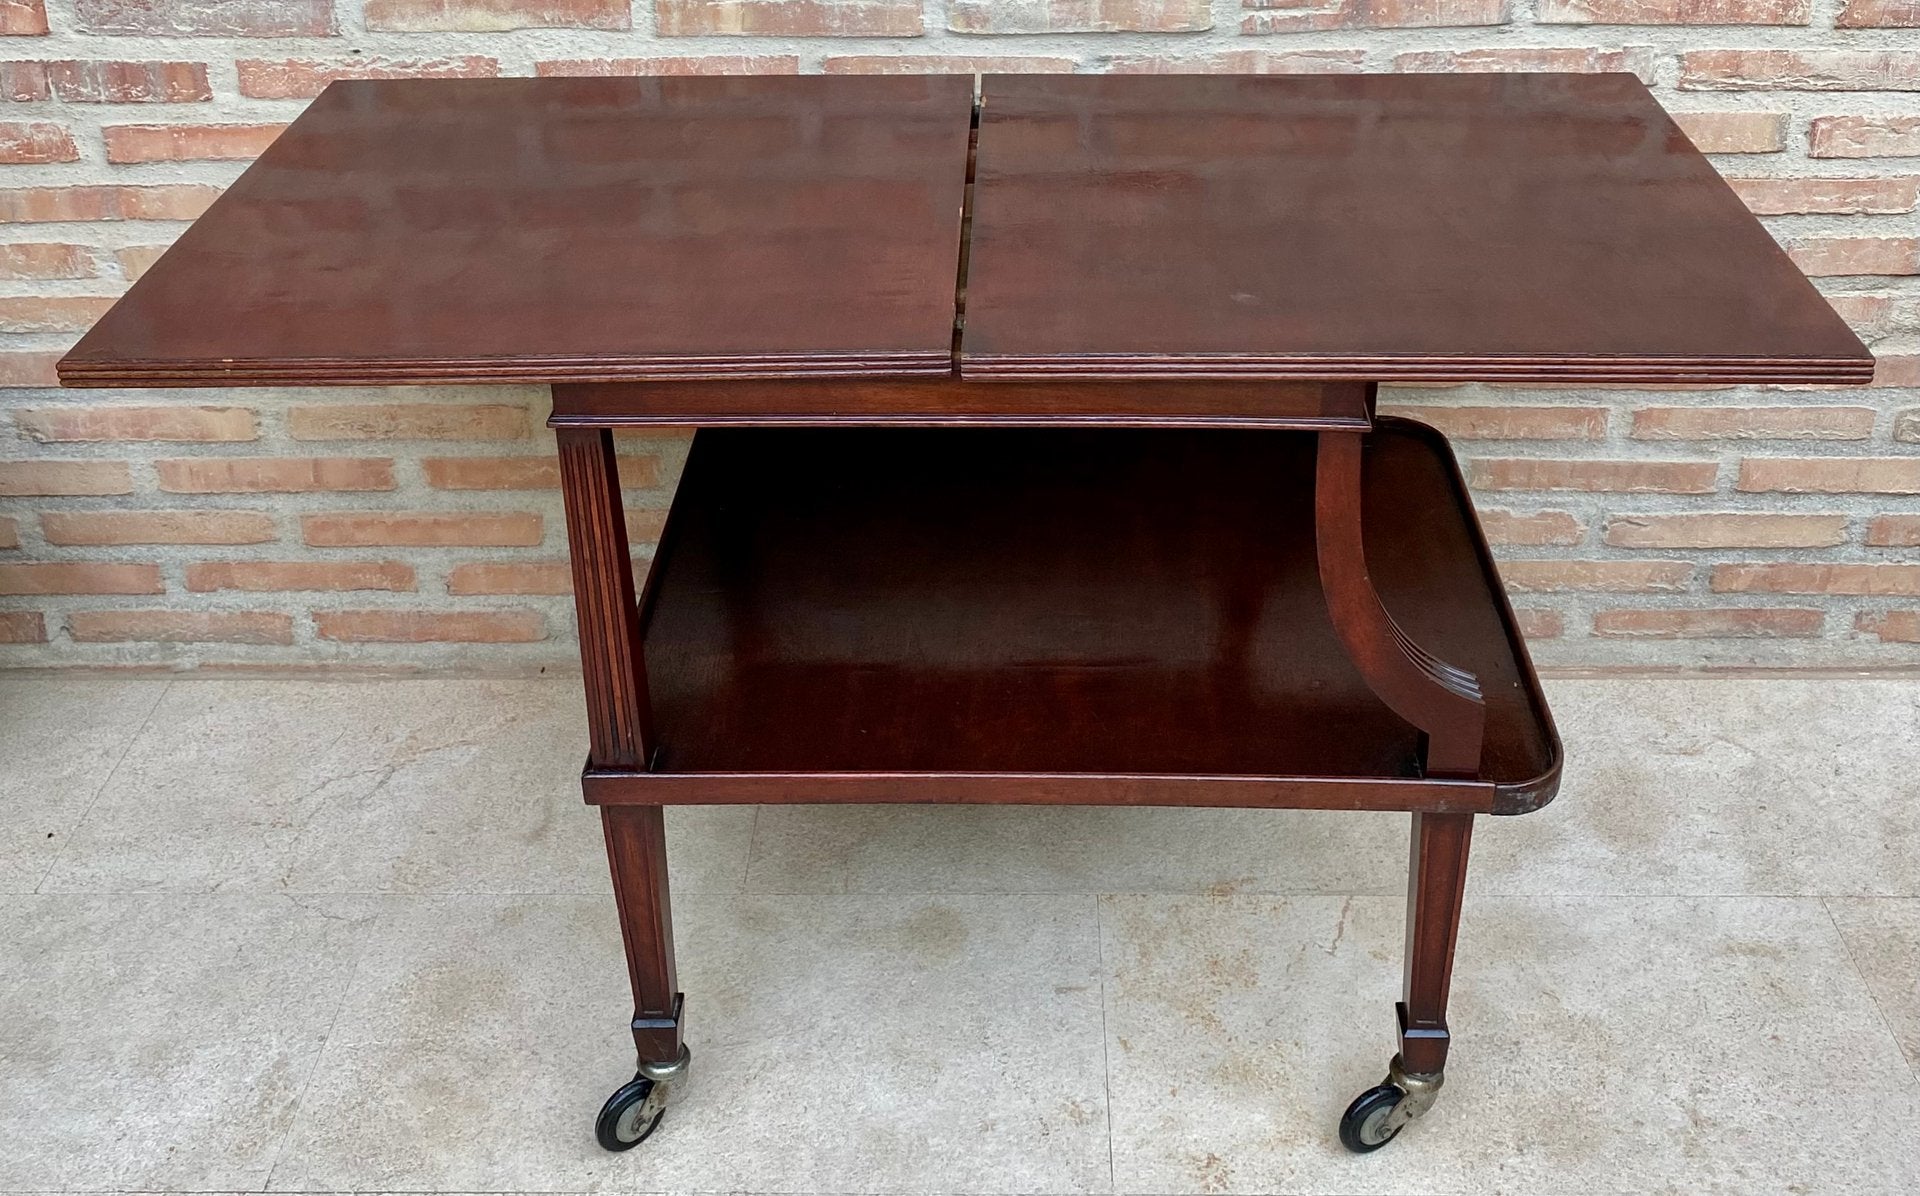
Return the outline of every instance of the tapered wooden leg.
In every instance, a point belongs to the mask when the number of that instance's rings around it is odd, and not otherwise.
[[[1403,1001],[1398,1005],[1402,1069],[1415,1076],[1441,1073],[1446,1060],[1449,1039],[1445,1014],[1461,912],[1473,815],[1464,813],[1415,813],[1413,817]]]
[[[1383,1147],[1411,1121],[1431,1109],[1442,1087],[1449,1042],[1446,1008],[1462,901],[1473,815],[1464,813],[1422,813],[1413,815],[1404,990],[1397,1008],[1400,1030],[1400,1049],[1389,1065],[1386,1081],[1359,1095],[1341,1117],[1340,1139],[1349,1149],[1363,1154]]]
[[[651,731],[640,629],[612,435],[604,429],[562,429],[557,432],[588,713],[590,766],[643,768],[649,755]],[[675,976],[662,809],[656,806],[606,806],[601,812],[635,1001],[632,1028],[641,1067],[676,1067],[681,1057],[681,1011]]]
[[[681,1050],[681,999],[677,989],[666,861],[663,810],[657,805],[611,805],[602,807],[606,840],[635,1005],[632,1028],[640,1065],[670,1065],[679,1059]]]

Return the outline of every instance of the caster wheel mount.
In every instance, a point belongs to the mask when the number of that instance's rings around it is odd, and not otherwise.
[[[1406,1124],[1432,1107],[1443,1081],[1443,1073],[1428,1075],[1411,1075],[1403,1071],[1400,1058],[1395,1055],[1385,1082],[1364,1092],[1350,1104],[1340,1120],[1339,1135],[1341,1143],[1354,1153],[1369,1153],[1391,1142]]]
[[[683,1046],[678,1060],[673,1064],[642,1067],[634,1079],[617,1090],[606,1101],[595,1121],[595,1135],[600,1145],[608,1151],[617,1152],[628,1150],[638,1145],[654,1132],[664,1115],[668,1091],[676,1081],[685,1076],[691,1053]]]

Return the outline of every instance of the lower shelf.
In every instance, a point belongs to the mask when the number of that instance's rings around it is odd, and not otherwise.
[[[641,601],[655,749],[649,772],[589,781],[594,801],[994,800],[1526,810],[1546,802],[1557,784],[1560,746],[1443,437],[1411,421],[1384,420],[1366,437],[1365,514],[1369,567],[1384,604],[1417,643],[1478,675],[1489,709],[1479,783],[1418,780],[1416,733],[1375,698],[1337,644],[1317,581],[1312,520],[1314,434],[1296,432],[1018,429],[707,429],[698,433]]]

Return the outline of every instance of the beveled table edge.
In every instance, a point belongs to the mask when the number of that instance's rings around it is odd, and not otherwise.
[[[911,352],[742,358],[714,357],[396,359],[388,361],[347,359],[127,361],[98,363],[66,356],[55,365],[59,382],[68,387],[146,386],[151,387],[429,385],[523,383],[550,385],[643,381],[704,381],[827,378],[857,379],[947,376],[953,371],[950,352]]]
[[[1876,363],[1870,353],[1858,358],[1684,358],[1370,357],[1278,355],[1088,355],[1068,357],[965,354],[962,359],[961,376],[984,379],[1270,380],[1363,380],[1379,382],[1461,382],[1624,385],[1731,384],[1864,385],[1873,379]]]
[[[1066,358],[967,356],[959,376],[962,380],[1313,381],[1370,381],[1384,383],[1511,383],[1561,385],[1864,385],[1873,381],[1874,357],[1817,359],[1451,359],[1205,356],[1157,357],[1114,355]],[[59,383],[70,388],[151,387],[571,384],[753,380],[932,378],[954,376],[949,355],[904,353],[852,357],[519,359],[379,362],[336,359],[269,361],[91,362],[64,357],[55,365]],[[686,423],[677,413],[653,421]]]

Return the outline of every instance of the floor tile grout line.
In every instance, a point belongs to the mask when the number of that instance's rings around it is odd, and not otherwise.
[[[746,857],[739,883],[738,895],[751,895],[751,880],[758,843],[758,834],[764,805],[754,805],[750,821]]]
[[[856,897],[879,898],[933,897],[949,898],[1122,897],[1195,899],[1214,902],[1244,899],[1282,900],[1307,898],[1388,899],[1404,903],[1404,891],[1350,891],[1334,890],[1294,891],[1240,890],[1225,894],[1199,889],[1107,889],[1009,890],[954,889],[758,890],[746,894],[717,889],[674,894],[703,897],[755,896],[760,897]],[[1867,892],[1581,892],[1577,891],[1469,892],[1469,899],[1532,900],[1790,900],[1813,901],[1861,899],[1866,900],[1920,900],[1920,891],[1893,893]],[[442,895],[435,893],[391,893],[370,892],[357,895]],[[506,893],[448,894],[443,895],[513,896],[524,894]],[[530,896],[573,896],[586,894],[556,893],[526,893]],[[355,895],[342,892],[314,890],[310,895]]]
[[[1107,1017],[1108,1005],[1107,972],[1104,954],[1104,928],[1103,907],[1107,897],[1095,893],[1092,898],[1095,917],[1096,949],[1099,983],[1103,1085],[1105,1095],[1104,1108],[1109,1160],[1109,1192],[1118,1193],[1109,1038]]]
[[[870,1190],[795,1191],[729,1188],[619,1189],[619,1196],[877,1196]],[[389,1196],[606,1196],[592,1189],[558,1189],[516,1188],[499,1192],[454,1187],[441,1189],[383,1188],[376,1190]],[[203,1196],[261,1196],[256,1190],[243,1188],[196,1189],[79,1189],[54,1189],[54,1196]],[[1082,1191],[1048,1191],[965,1189],[940,1189],[915,1196],[1087,1196]],[[328,1189],[285,1189],[274,1196],[368,1196],[368,1190]],[[1597,1191],[1582,1188],[1576,1193],[1545,1193],[1541,1196],[1658,1196],[1652,1191]],[[1421,1196],[1485,1196],[1482,1189],[1428,1190]],[[0,1188],[0,1196],[51,1196],[45,1188],[16,1189]],[[1116,1196],[1183,1196],[1178,1190],[1144,1189]],[[1368,1196],[1360,1191],[1342,1191],[1325,1196]]]
[[[1834,898],[1824,897],[1819,900],[1834,929],[1851,967],[1874,1007],[1877,1016],[1911,1075],[1920,1080],[1920,1062],[1908,1054],[1906,1048],[1874,989],[1872,982],[1861,966],[1845,931],[1840,925],[1831,904]]]
[[[619,1189],[619,1196],[876,1196],[869,1190],[807,1190],[803,1193],[749,1188],[685,1188],[663,1189]],[[516,1188],[494,1193],[467,1187],[441,1188],[380,1188],[388,1196],[596,1196],[596,1189],[567,1189]],[[243,1188],[119,1189],[57,1189],[59,1196],[155,1196],[156,1191],[169,1196],[261,1196],[256,1190]],[[1041,1192],[976,1189],[939,1189],[916,1196],[1085,1196],[1084,1191]],[[1658,1196],[1653,1190],[1593,1190],[1585,1188],[1563,1192],[1548,1190],[1539,1196]],[[367,1190],[324,1188],[293,1188],[276,1192],[273,1196],[368,1196]],[[1484,1196],[1484,1188],[1449,1190],[1424,1190],[1420,1196]],[[0,1189],[0,1196],[49,1196],[48,1188]],[[1177,1190],[1147,1188],[1115,1196],[1182,1196]],[[1326,1196],[1367,1196],[1363,1191],[1344,1191]]]
[[[178,681],[167,680],[160,687],[153,701],[142,715],[138,725],[127,738],[121,751],[116,757],[106,776],[90,797],[80,815],[73,821],[53,857],[43,871],[32,892],[36,895],[42,895],[46,883],[52,876],[72,843],[102,797],[106,793],[133,747],[152,723],[154,715]]]
[[[298,1128],[303,1103],[318,1073],[325,1056],[351,998],[366,952],[364,945],[355,956],[327,1029],[320,1039],[307,1074],[288,1106],[288,1122],[257,1192],[264,1193],[272,1191],[273,1179]],[[303,908],[296,899],[292,899],[297,908]]]
[[[830,1189],[688,1188],[617,1189],[618,1196],[884,1196],[892,1190],[883,1188],[879,1194],[869,1189]],[[572,1188],[556,1189],[517,1187],[496,1192],[468,1187],[427,1188],[385,1187],[371,1190],[390,1196],[606,1196],[606,1190]],[[255,1190],[240,1188],[200,1189],[82,1189],[56,1190],[58,1196],[155,1196],[156,1192],[171,1196],[260,1196]],[[1085,1190],[965,1189],[934,1189],[914,1196],[1086,1196]],[[368,1189],[292,1188],[276,1192],[273,1196],[368,1196]],[[51,1196],[46,1189],[0,1189],[0,1196]],[[1149,1189],[1127,1196],[1180,1196],[1179,1192]],[[1652,1196],[1646,1193],[1583,1192],[1579,1196]],[[1433,1196],[1480,1196],[1477,1193],[1446,1193]],[[1335,1193],[1328,1196],[1366,1196],[1362,1193]]]
[[[606,1196],[605,1189],[519,1187],[494,1191],[469,1187],[427,1188],[384,1187],[378,1189],[292,1188],[279,1191],[273,1196],[368,1196],[370,1190],[390,1196]],[[835,1189],[684,1188],[618,1188],[618,1196],[891,1196],[891,1190]],[[121,1189],[20,1189],[0,1188],[0,1196],[157,1196],[260,1196],[254,1190],[243,1188],[196,1189],[163,1189],[143,1188]],[[913,1196],[1086,1196],[1084,1190],[968,1189],[933,1189]],[[1177,1190],[1148,1189],[1126,1196],[1182,1196]],[[1582,1192],[1578,1196],[1653,1196],[1649,1193]],[[1482,1196],[1476,1192],[1434,1193],[1428,1196]],[[1327,1196],[1367,1196],[1356,1192],[1327,1193]]]
[[[946,898],[1050,898],[1101,897],[1175,899],[1217,902],[1238,900],[1357,899],[1405,901],[1401,893],[1322,891],[1239,891],[1232,894],[1211,893],[1201,889],[1179,890],[804,890],[742,891],[730,888],[674,889],[675,898],[719,900],[746,897],[897,899],[911,897]],[[217,889],[94,889],[54,892],[0,892],[0,896],[193,898],[212,897],[385,898],[408,899],[605,899],[605,893],[585,890],[519,890],[247,888],[225,887]],[[1662,901],[1681,900],[1780,900],[1805,901],[1860,900],[1920,901],[1920,891],[1892,893],[1872,892],[1526,892],[1470,893],[1470,898],[1527,901],[1550,900]],[[10,1196],[12,1190],[0,1188],[0,1196]]]

